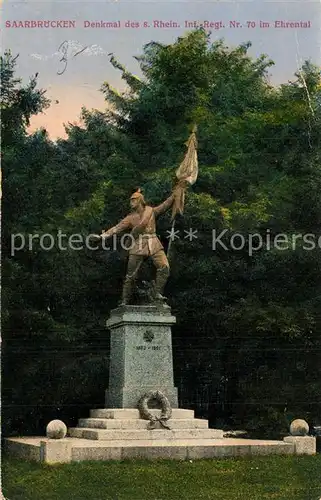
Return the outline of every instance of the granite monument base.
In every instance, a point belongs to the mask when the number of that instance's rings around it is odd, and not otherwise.
[[[109,385],[105,397],[105,408],[137,408],[138,401],[142,395],[148,391],[161,391],[168,399],[172,408],[178,408],[178,400],[177,389],[174,385],[173,372],[173,361],[171,331],[171,326],[176,323],[176,318],[172,315],[169,307],[161,305],[140,306],[128,305],[112,310],[107,325],[110,331],[110,362]]]
[[[222,430],[209,428],[207,420],[195,418],[193,410],[178,408],[177,390],[174,386],[173,375],[171,327],[176,322],[168,307],[159,307],[154,306],[124,306],[113,310],[107,324],[111,334],[110,369],[109,387],[106,393],[106,408],[91,410],[89,418],[80,418],[77,427],[68,429],[68,436],[60,441],[38,437],[9,438],[5,440],[8,453],[17,457],[51,463],[87,460],[121,460],[129,458],[165,458],[185,460],[204,458],[217,458],[253,455],[315,453],[315,446],[310,438],[302,437],[300,441],[292,437],[281,441],[274,441],[225,438]],[[151,429],[150,421],[142,418],[136,405],[143,394],[150,390],[163,392],[169,400],[172,408],[171,418],[166,421],[167,428],[158,420]],[[160,409],[154,408],[149,404],[150,413],[160,417]]]

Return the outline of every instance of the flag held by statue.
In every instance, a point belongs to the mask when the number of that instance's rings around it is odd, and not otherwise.
[[[187,151],[183,160],[176,172],[176,176],[179,182],[176,187],[176,194],[172,209],[172,221],[177,214],[183,214],[184,209],[185,197],[185,190],[187,184],[192,185],[195,183],[198,175],[198,168],[197,145],[196,131],[197,127],[194,125],[192,132],[189,137],[188,140],[185,144],[187,147]]]

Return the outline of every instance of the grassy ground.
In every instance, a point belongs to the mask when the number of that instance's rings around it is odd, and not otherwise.
[[[2,487],[6,500],[178,500],[262,500],[266,499],[281,500],[321,500],[321,455],[303,457],[297,456],[278,456],[216,460],[176,461],[160,460],[152,462],[137,460],[117,462],[84,462],[58,465],[52,466],[3,458],[2,467]]]

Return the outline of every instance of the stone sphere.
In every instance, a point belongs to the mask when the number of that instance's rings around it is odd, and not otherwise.
[[[48,423],[48,424],[46,428],[46,434],[48,438],[53,439],[61,439],[65,437],[67,433],[67,428],[65,424],[65,423],[60,420],[53,420]]]
[[[304,420],[302,419],[297,419],[293,421],[292,422],[290,426],[290,431],[291,435],[296,436],[306,436],[309,432],[309,427],[308,423]]]

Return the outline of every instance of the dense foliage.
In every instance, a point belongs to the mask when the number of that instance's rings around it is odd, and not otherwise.
[[[184,144],[194,123],[198,125],[200,171],[198,181],[188,193],[185,214],[175,223],[181,237],[173,243],[170,256],[172,271],[166,292],[178,321],[173,333],[175,374],[182,406],[195,408],[199,414],[209,417],[213,425],[240,426],[261,435],[284,432],[292,417],[305,417],[313,425],[321,411],[321,282],[320,278],[321,180],[321,120],[319,70],[307,61],[291,82],[275,87],[270,84],[266,72],[273,63],[265,55],[255,60],[248,55],[249,42],[231,50],[221,41],[212,43],[205,31],[197,30],[167,46],[151,41],[138,59],[143,76],[137,79],[112,57],[111,62],[127,83],[127,90],[120,94],[106,82],[101,86],[109,106],[105,113],[82,110],[83,126],[68,125],[66,139],[52,142],[43,129],[29,136],[26,131],[30,116],[50,105],[43,90],[37,90],[35,77],[26,88],[15,75],[16,60],[7,52],[1,60],[2,156],[4,173],[3,228],[3,299],[4,377],[3,414],[6,433],[42,432],[49,418],[61,418],[69,422],[103,404],[103,394],[108,382],[108,336],[104,324],[109,312],[118,302],[127,257],[122,251],[58,249],[57,233],[85,235],[112,225],[128,211],[128,195],[137,184],[143,185],[145,196],[152,204],[163,200],[170,191],[176,169],[185,152]],[[28,244],[12,255],[12,234],[18,234],[28,242],[29,234],[37,235],[30,250]],[[165,244],[170,219],[166,216],[159,221],[159,233]],[[49,246],[48,233],[55,237],[55,245],[49,252],[40,248],[39,239]],[[291,242],[288,248],[272,244],[280,233]],[[197,239],[184,238],[189,227],[197,230]],[[262,239],[261,249],[249,252],[251,237],[255,245]],[[215,249],[213,231],[224,233]],[[302,237],[315,238],[315,249]]]

